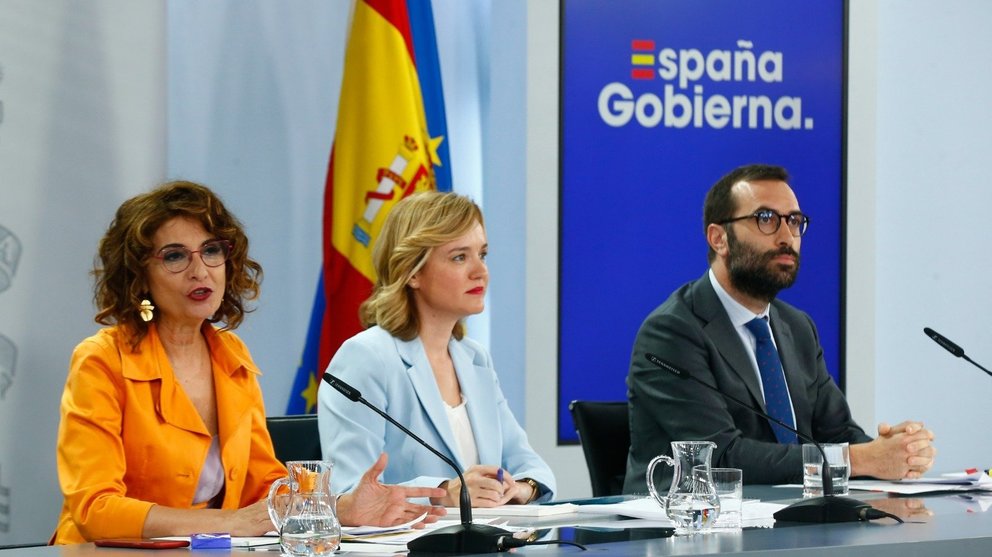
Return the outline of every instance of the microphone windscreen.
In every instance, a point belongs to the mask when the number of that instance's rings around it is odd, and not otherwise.
[[[924,333],[941,346],[957,357],[962,357],[964,354],[964,350],[960,347],[939,333],[928,327],[924,327]]]
[[[340,379],[328,373],[323,373],[323,380],[349,399],[357,402],[361,397],[361,393],[356,389],[352,387]]]
[[[645,353],[646,359],[655,365],[667,371],[681,379],[686,379],[689,377],[688,373],[663,360],[659,357],[650,353]]]

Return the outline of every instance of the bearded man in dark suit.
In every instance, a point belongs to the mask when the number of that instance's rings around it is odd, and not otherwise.
[[[731,171],[709,190],[704,206],[705,233],[709,248],[710,269],[699,279],[680,288],[645,319],[635,340],[627,382],[630,414],[631,442],[624,488],[625,493],[645,493],[647,463],[658,454],[671,454],[670,441],[705,440],[714,441],[713,466],[741,468],[746,484],[802,483],[801,441],[791,433],[727,399],[733,397],[770,414],[823,443],[850,442],[851,475],[890,479],[919,477],[932,466],[936,450],[931,443],[934,435],[919,422],[907,421],[894,426],[880,423],[875,440],[854,422],[847,401],[827,371],[815,326],[809,315],[775,297],[795,281],[800,265],[800,245],[809,223],[790,185],[786,169],[767,165],[748,165]],[[650,363],[644,354],[653,353],[720,391],[716,393],[694,382],[682,380]],[[672,469],[663,466],[668,477],[655,485],[668,486]],[[776,361],[770,369],[758,364],[762,358]]]

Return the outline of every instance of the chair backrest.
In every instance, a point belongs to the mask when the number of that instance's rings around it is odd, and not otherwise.
[[[630,437],[627,402],[601,402],[576,400],[571,402],[569,407],[583,451],[591,479],[593,497],[622,494],[630,443]]]
[[[273,444],[277,458],[284,463],[293,460],[318,460],[322,458],[316,414],[267,417],[266,422]]]

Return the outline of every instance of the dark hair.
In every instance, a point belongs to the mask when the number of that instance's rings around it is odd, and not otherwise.
[[[734,217],[737,206],[736,200],[732,194],[732,187],[741,181],[776,180],[786,182],[790,180],[788,173],[783,167],[763,164],[751,164],[736,168],[722,177],[711,187],[706,196],[703,209],[704,235],[710,224],[720,223]],[[713,249],[709,247],[707,259],[712,262],[716,255]]]
[[[173,218],[184,217],[198,221],[208,233],[231,244],[231,252],[226,263],[226,280],[224,297],[218,310],[209,322],[224,322],[224,329],[235,329],[251,309],[246,309],[245,302],[258,298],[262,274],[262,265],[248,257],[248,240],[240,221],[225,208],[219,197],[204,185],[186,181],[175,181],[160,185],[152,191],[128,199],[117,210],[114,218],[99,244],[98,255],[93,272],[95,278],[94,301],[97,308],[96,322],[105,325],[120,325],[133,351],[148,332],[148,324],[140,319],[138,306],[142,298],[147,297],[148,281],[146,266],[153,247],[152,238],[161,226]]]

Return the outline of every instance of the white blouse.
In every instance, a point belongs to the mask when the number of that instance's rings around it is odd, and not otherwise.
[[[462,395],[461,403],[455,407],[451,407],[446,403],[444,404],[449,423],[453,431],[455,438],[459,455],[466,467],[479,464],[479,457],[476,443],[467,411],[467,402]]]
[[[209,508],[219,508],[221,501],[211,501],[220,494],[224,486],[225,478],[223,466],[220,455],[219,436],[214,435],[206,458],[198,480],[198,484],[194,496],[193,504],[198,504],[210,501]]]

